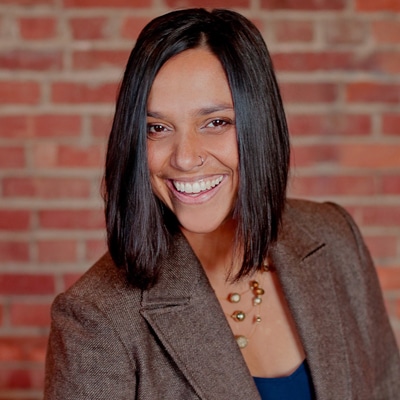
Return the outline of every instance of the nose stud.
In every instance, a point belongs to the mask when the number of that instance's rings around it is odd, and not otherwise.
[[[203,166],[204,162],[205,161],[203,157],[199,155],[199,157],[201,161],[200,165],[198,166]]]

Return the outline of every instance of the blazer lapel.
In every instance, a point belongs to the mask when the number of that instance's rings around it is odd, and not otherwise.
[[[142,305],[142,314],[176,364],[200,398],[209,400],[240,399],[260,399],[259,395],[255,385],[233,336],[219,303],[198,260],[195,256],[185,238],[181,235],[177,235],[172,246],[171,253],[162,263],[160,279],[154,287],[143,294]]]
[[[335,269],[326,253],[326,244],[317,238],[311,236],[309,232],[302,226],[297,225],[295,215],[291,216],[290,208],[284,217],[282,233],[271,254],[277,269],[278,275],[304,347],[312,375],[317,397],[321,399],[332,398],[333,393],[335,398],[346,399],[351,397],[349,390],[350,381],[349,364],[346,358],[345,341],[339,309],[340,305],[337,303],[332,273]]]

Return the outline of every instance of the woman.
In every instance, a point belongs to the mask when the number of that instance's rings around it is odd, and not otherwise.
[[[268,51],[258,30],[246,19],[233,11],[193,9],[173,12],[153,20],[144,28],[128,61],[119,96],[108,147],[105,178],[106,215],[109,251],[70,289],[55,300],[47,361],[45,399],[311,399],[397,399],[400,388],[400,360],[370,256],[351,217],[338,206],[285,199],[289,160],[288,133],[282,104]]]

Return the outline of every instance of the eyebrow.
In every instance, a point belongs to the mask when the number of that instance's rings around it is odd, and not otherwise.
[[[202,108],[193,112],[194,117],[195,116],[206,116],[213,113],[223,111],[234,111],[234,107],[230,104],[218,104],[214,105],[210,105],[212,106]],[[164,115],[160,112],[154,111],[147,111],[147,116],[150,117],[163,119]]]

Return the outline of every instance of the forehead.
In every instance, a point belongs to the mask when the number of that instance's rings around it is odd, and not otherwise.
[[[202,103],[228,103],[232,105],[232,99],[231,92],[225,72],[218,58],[209,50],[202,48],[198,48],[185,51],[171,58],[165,63],[156,76],[151,89],[148,101],[148,106],[157,108],[160,103],[164,106],[172,106],[177,103],[179,103],[186,108],[189,105],[195,106],[197,104],[202,105]]]

